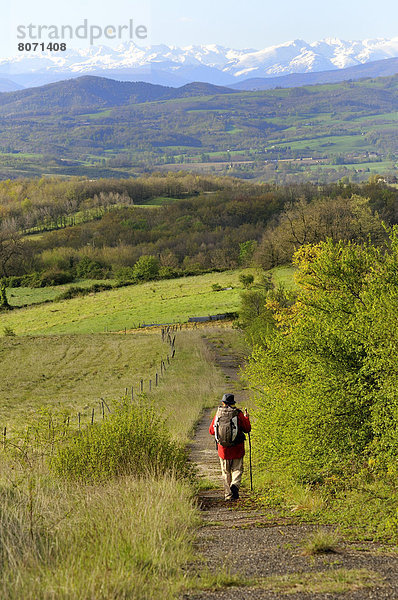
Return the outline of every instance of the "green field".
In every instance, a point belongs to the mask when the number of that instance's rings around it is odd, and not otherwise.
[[[75,282],[56,286],[48,286],[41,288],[20,287],[18,288],[7,288],[7,297],[11,306],[19,307],[22,306],[42,303],[48,301],[52,301],[71,287],[76,286],[86,288],[90,287],[95,284],[111,284],[115,283],[114,280],[76,280]]]
[[[186,322],[189,317],[200,316],[236,311],[239,307],[241,286],[239,279],[240,271],[230,271],[222,273],[214,273],[201,276],[183,278],[176,280],[153,282],[118,289],[80,298],[15,310],[0,316],[0,328],[9,327],[17,334],[30,334],[91,333],[137,328],[142,324],[178,322]],[[234,288],[230,290],[216,292],[212,291],[212,284]]]
[[[167,349],[161,341],[160,335],[147,335],[143,333],[134,336],[108,335],[84,335],[52,337],[4,338],[0,353],[3,373],[0,382],[0,396],[1,400],[0,423],[25,422],[42,406],[68,410],[81,411],[86,417],[102,397],[108,400],[123,396],[126,387],[136,386],[140,378],[153,373],[159,368],[160,359],[166,357]]]
[[[5,328],[10,328],[17,335],[70,334],[108,332],[135,329],[144,324],[163,323],[183,323],[188,321],[189,317],[212,315],[238,311],[240,303],[240,295],[243,289],[238,277],[243,273],[250,272],[256,275],[255,281],[261,279],[254,269],[245,269],[170,280],[157,281],[116,289],[78,298],[19,309],[1,314],[0,320],[0,331],[2,335]],[[281,283],[288,288],[293,285],[293,267],[279,267],[272,271],[275,285]],[[38,301],[56,296],[67,286],[58,286],[47,289],[31,290],[32,296]],[[20,301],[28,298],[29,289],[21,288]],[[223,288],[233,288],[213,292],[214,283]],[[16,304],[16,297],[10,299]]]

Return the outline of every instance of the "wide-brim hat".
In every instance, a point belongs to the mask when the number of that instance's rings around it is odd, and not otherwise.
[[[234,399],[234,394],[228,393],[227,393],[223,395],[222,402],[228,405],[232,405],[236,404],[235,397]]]

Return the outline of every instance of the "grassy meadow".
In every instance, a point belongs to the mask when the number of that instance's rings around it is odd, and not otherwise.
[[[239,308],[241,286],[239,279],[239,271],[222,272],[193,277],[147,283],[108,291],[79,298],[12,311],[0,316],[0,328],[9,327],[17,334],[30,334],[93,333],[137,328],[142,324],[178,322],[187,322],[189,317],[235,311]],[[232,287],[233,289],[216,292],[212,290],[213,283],[223,287]]]
[[[144,334],[133,335],[74,335],[20,338],[16,337],[4,338],[0,348],[2,375],[0,382],[0,423],[7,425],[26,422],[41,407],[50,407],[54,409],[82,413],[83,419],[91,415],[92,406],[98,408],[98,399],[103,398],[108,402],[123,395],[126,388],[133,386],[138,390],[138,382],[141,377],[149,378],[149,373],[154,377],[162,358],[164,359],[169,349],[161,340],[161,335],[148,335]]]
[[[166,365],[166,372],[160,378],[160,361],[171,354],[170,347],[162,341],[159,331],[148,331],[125,335],[109,334],[74,335],[18,338],[10,337],[4,338],[0,350],[3,377],[0,380],[0,426],[7,426],[9,433],[31,421],[42,408],[65,412],[72,415],[72,425],[77,426],[77,412],[81,412],[82,427],[90,423],[93,407],[96,421],[100,418],[99,401],[102,397],[109,404],[125,395],[126,387],[130,397],[132,385],[137,397],[141,377],[144,381],[144,393],[149,393],[149,380],[153,381],[150,396],[167,418],[171,431],[185,442],[203,406],[214,405],[221,391],[222,377],[212,364],[202,338],[202,331],[178,331],[175,358]],[[159,387],[154,386],[156,371],[159,375]],[[210,329],[220,336],[223,330]]]
[[[189,317],[210,315],[237,311],[240,305],[240,295],[243,289],[239,277],[244,273],[252,273],[255,277],[255,283],[259,281],[260,275],[254,268],[186,277],[178,279],[155,281],[57,302],[28,307],[0,314],[0,335],[4,334],[4,328],[9,328],[17,335],[43,335],[74,334],[108,332],[135,329],[144,324],[161,323],[183,323],[188,321]],[[293,277],[294,269],[290,267],[278,267],[271,272],[275,286],[281,284],[288,288],[294,286]],[[31,290],[32,296],[37,300],[47,295],[49,300],[52,294],[57,296],[68,286],[56,286]],[[16,304],[15,299],[20,294],[26,300],[28,292],[26,288],[11,288],[11,302]],[[231,289],[213,290],[214,285]]]
[[[49,286],[38,288],[25,287],[9,288],[7,290],[7,297],[11,306],[18,307],[53,301],[61,294],[66,291],[71,287],[77,286],[83,288],[88,288],[95,284],[113,284],[114,280],[93,280],[76,280],[75,282],[56,286]]]
[[[74,600],[113,600],[125,598],[140,600],[173,599],[187,583],[184,567],[196,559],[192,541],[198,518],[192,485],[171,471],[153,476],[150,464],[146,476],[139,478],[128,474],[112,477],[102,483],[86,483],[57,475],[49,467],[48,456],[19,443],[14,447],[12,434],[6,452],[0,448],[0,549],[1,557],[0,596],[6,600],[47,600],[51,598]],[[2,339],[2,370],[6,379],[1,381],[1,407],[10,432],[27,425],[34,426],[41,406],[54,409],[55,416],[60,409],[90,413],[89,407],[97,401],[99,396],[107,397],[112,410],[123,394],[125,386],[144,377],[147,398],[135,396],[133,406],[138,413],[150,401],[160,418],[166,418],[166,428],[174,443],[185,444],[203,408],[214,405],[225,390],[225,379],[211,360],[202,329],[177,332],[176,353],[157,387],[148,393],[147,378],[154,374],[160,359],[170,352],[169,344],[161,342],[160,333],[152,331],[123,335],[116,334],[6,338]],[[227,346],[239,337],[239,332],[213,328],[210,335],[222,338],[225,332]],[[116,451],[110,438],[104,441],[107,452]],[[100,439],[101,421],[92,430]],[[91,428],[87,421],[82,421],[83,434]]]

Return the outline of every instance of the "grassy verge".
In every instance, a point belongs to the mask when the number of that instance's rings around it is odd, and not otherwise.
[[[97,599],[109,600],[125,598],[141,600],[173,597],[185,578],[181,567],[193,558],[190,543],[192,526],[198,521],[189,486],[171,477],[139,480],[129,477],[114,480],[103,486],[87,486],[58,481],[51,477],[33,472],[28,479],[23,471],[12,487],[2,484],[1,507],[1,530],[2,566],[0,584],[0,596],[6,600],[46,600],[51,598],[82,600]]]
[[[366,569],[336,569],[327,571],[294,573],[285,575],[278,575],[261,578],[245,579],[227,572],[214,574],[204,574],[191,584],[193,588],[205,590],[221,590],[227,588],[242,587],[261,590],[266,590],[283,595],[288,594],[328,594],[335,593],[341,594],[365,588],[382,585],[382,578],[376,573]]]
[[[283,474],[271,469],[262,470],[257,464],[254,468],[255,476],[255,492],[252,498],[256,506],[277,508],[283,516],[302,522],[310,522],[337,526],[340,534],[347,540],[372,542],[378,545],[386,545],[394,553],[398,544],[398,488],[393,478],[381,477],[376,474],[363,473],[353,479],[345,478],[340,480],[335,477],[315,486],[303,485],[291,480]],[[255,437],[252,442],[255,446]]]

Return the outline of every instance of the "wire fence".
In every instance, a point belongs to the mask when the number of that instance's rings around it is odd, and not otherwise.
[[[39,437],[43,440],[43,433],[45,429],[45,439],[53,446],[58,439],[64,437],[71,431],[81,431],[83,427],[91,426],[102,421],[113,412],[113,405],[101,397],[96,403],[84,411],[79,411],[73,414],[61,415],[54,414],[44,409],[41,414],[37,414],[38,418],[35,425],[28,425],[23,433],[19,430],[12,431],[7,425],[0,429],[1,435],[0,449],[6,450],[10,447],[17,448],[23,452],[26,445]],[[144,394],[149,394],[159,386],[176,355],[176,332],[181,329],[179,325],[168,325],[161,328],[162,342],[168,345],[168,352],[159,362],[156,371],[147,377],[140,377],[138,382],[124,389],[123,399],[133,402]]]

